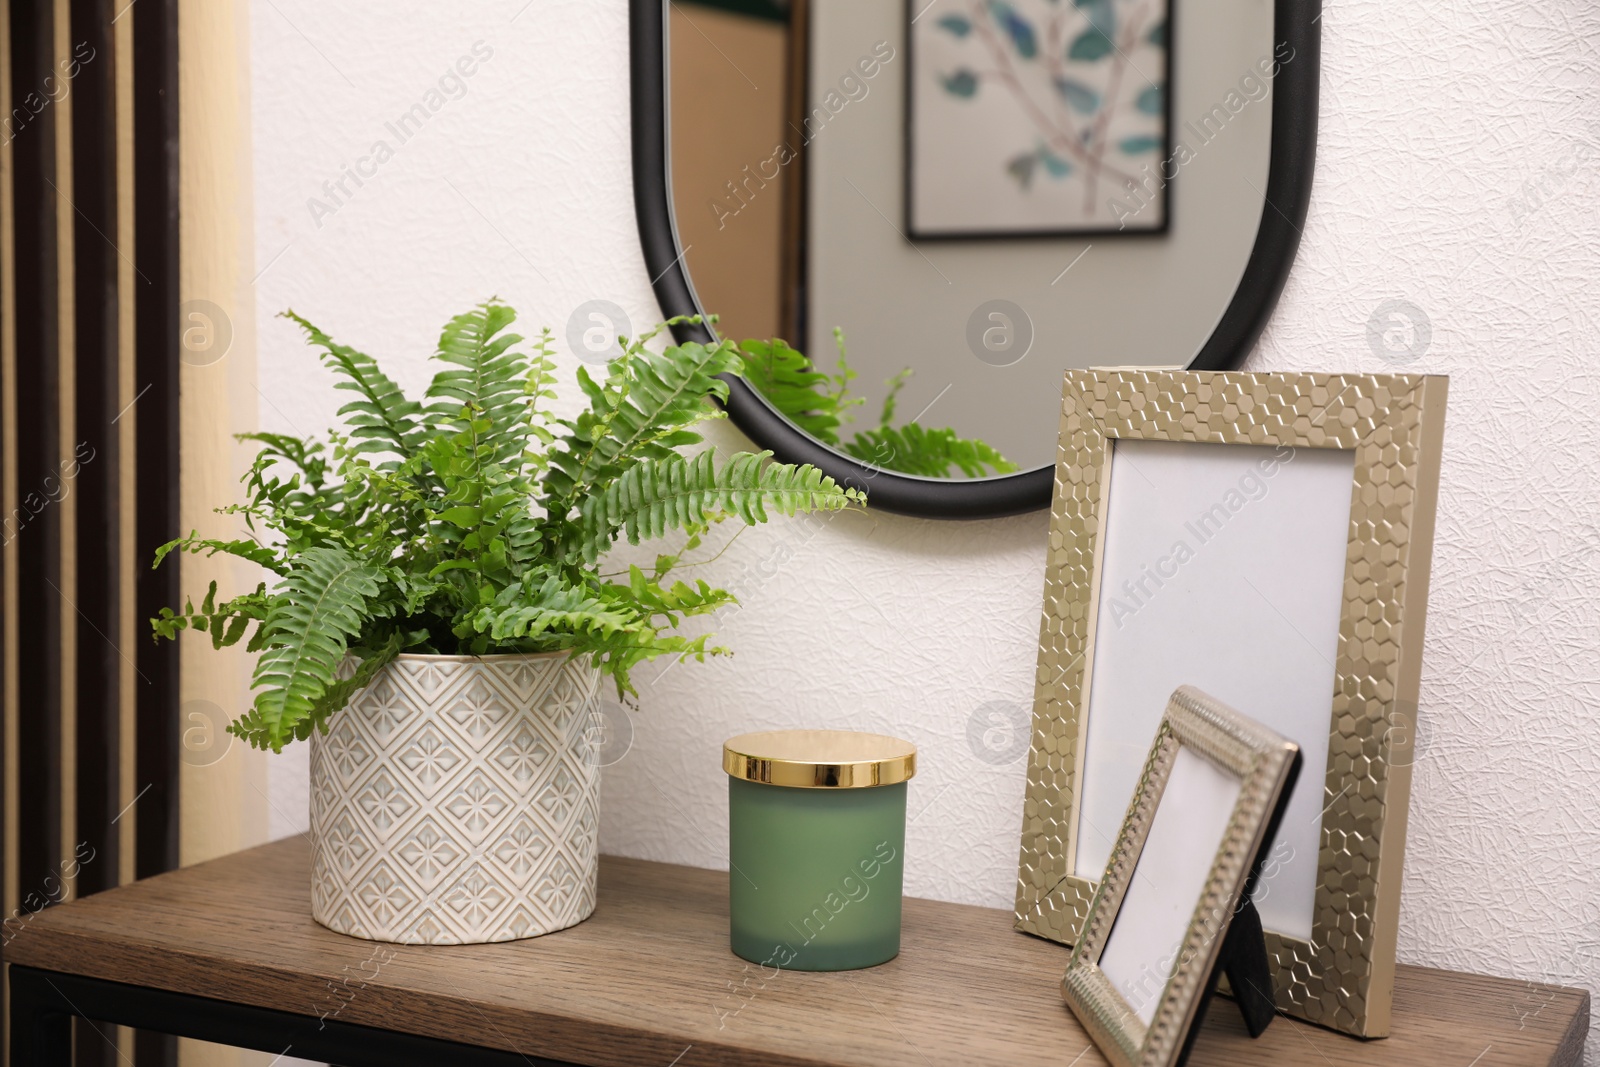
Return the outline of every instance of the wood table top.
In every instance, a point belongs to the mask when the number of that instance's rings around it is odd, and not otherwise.
[[[912,899],[905,901],[902,952],[895,961],[869,970],[837,973],[767,972],[732,955],[728,945],[727,873],[609,856],[601,859],[598,911],[577,928],[529,940],[489,946],[417,947],[368,942],[329,932],[310,919],[308,843],[296,837],[119,888],[40,913],[15,931],[4,955],[7,962],[497,1048],[522,1054],[593,1065],[774,1065],[1081,1067],[1104,1063],[1064,1004],[1058,987],[1068,950],[1014,931],[1006,911]],[[1256,1042],[1248,1039],[1232,1002],[1215,1000],[1189,1062],[1194,1065],[1505,1065],[1581,1063],[1589,1015],[1587,991],[1402,965],[1397,978],[1391,1038],[1365,1042],[1281,1017]]]

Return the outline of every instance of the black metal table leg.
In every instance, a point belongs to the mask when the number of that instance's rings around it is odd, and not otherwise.
[[[13,1067],[72,1067],[72,1020],[74,1013],[58,989],[53,988],[46,973],[13,966],[10,975],[10,1062]]]
[[[238,1047],[356,1067],[522,1067],[573,1067],[544,1058],[349,1023],[334,1018],[262,1008],[204,997],[13,965],[9,966],[11,1022],[11,1064],[15,1067],[72,1067],[72,1019],[76,1017]]]

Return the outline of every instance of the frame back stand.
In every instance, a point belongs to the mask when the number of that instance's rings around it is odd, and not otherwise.
[[[1277,1013],[1273,989],[1273,979],[1265,944],[1264,932],[1259,914],[1247,895],[1235,913],[1224,937],[1216,964],[1209,978],[1192,1026],[1175,1065],[1184,1067],[1221,978],[1225,974],[1250,1038],[1260,1038]]]
[[[1296,751],[1274,811],[1268,822],[1237,907],[1226,932],[1216,961],[1203,993],[1191,1027],[1176,1062],[1176,1067],[1184,1067],[1221,977],[1226,974],[1230,992],[1238,1006],[1250,1038],[1260,1038],[1277,1014],[1272,966],[1266,948],[1264,927],[1252,899],[1264,861],[1278,830],[1303,765],[1303,756]]]
[[[1272,974],[1266,949],[1263,927],[1253,901],[1246,899],[1234,917],[1224,941],[1218,965],[1209,982],[1213,992],[1218,980],[1218,971],[1226,974],[1230,989],[1252,1038],[1261,1037],[1277,1013]]]

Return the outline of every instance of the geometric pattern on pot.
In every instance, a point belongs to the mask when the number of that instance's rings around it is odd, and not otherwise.
[[[515,940],[564,929],[590,916],[595,906],[600,771],[595,749],[600,675],[586,663],[561,653],[485,657],[401,655],[329,721],[328,733],[311,736],[312,911],[315,921],[338,932],[366,939],[414,944],[467,944]]]

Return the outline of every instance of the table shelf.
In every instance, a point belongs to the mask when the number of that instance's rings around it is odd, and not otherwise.
[[[11,964],[294,1016],[287,1024],[315,1036],[321,1020],[506,1051],[524,1057],[577,1064],[778,1067],[1086,1066],[1104,1063],[1062,1001],[1058,985],[1068,950],[1014,931],[1009,912],[908,898],[901,956],[882,967],[843,973],[767,972],[732,955],[727,946],[727,873],[623,858],[602,857],[598,911],[578,927],[541,938],[490,946],[414,947],[361,941],[330,932],[309,918],[309,845],[296,837],[160,876],[45,911],[15,929],[4,958]],[[1589,1023],[1587,991],[1402,965],[1397,976],[1391,1038],[1367,1042],[1280,1017],[1260,1040],[1250,1041],[1230,1003],[1215,1001],[1189,1061],[1196,1067],[1294,1063],[1410,1067],[1416,1065],[1580,1064]]]

